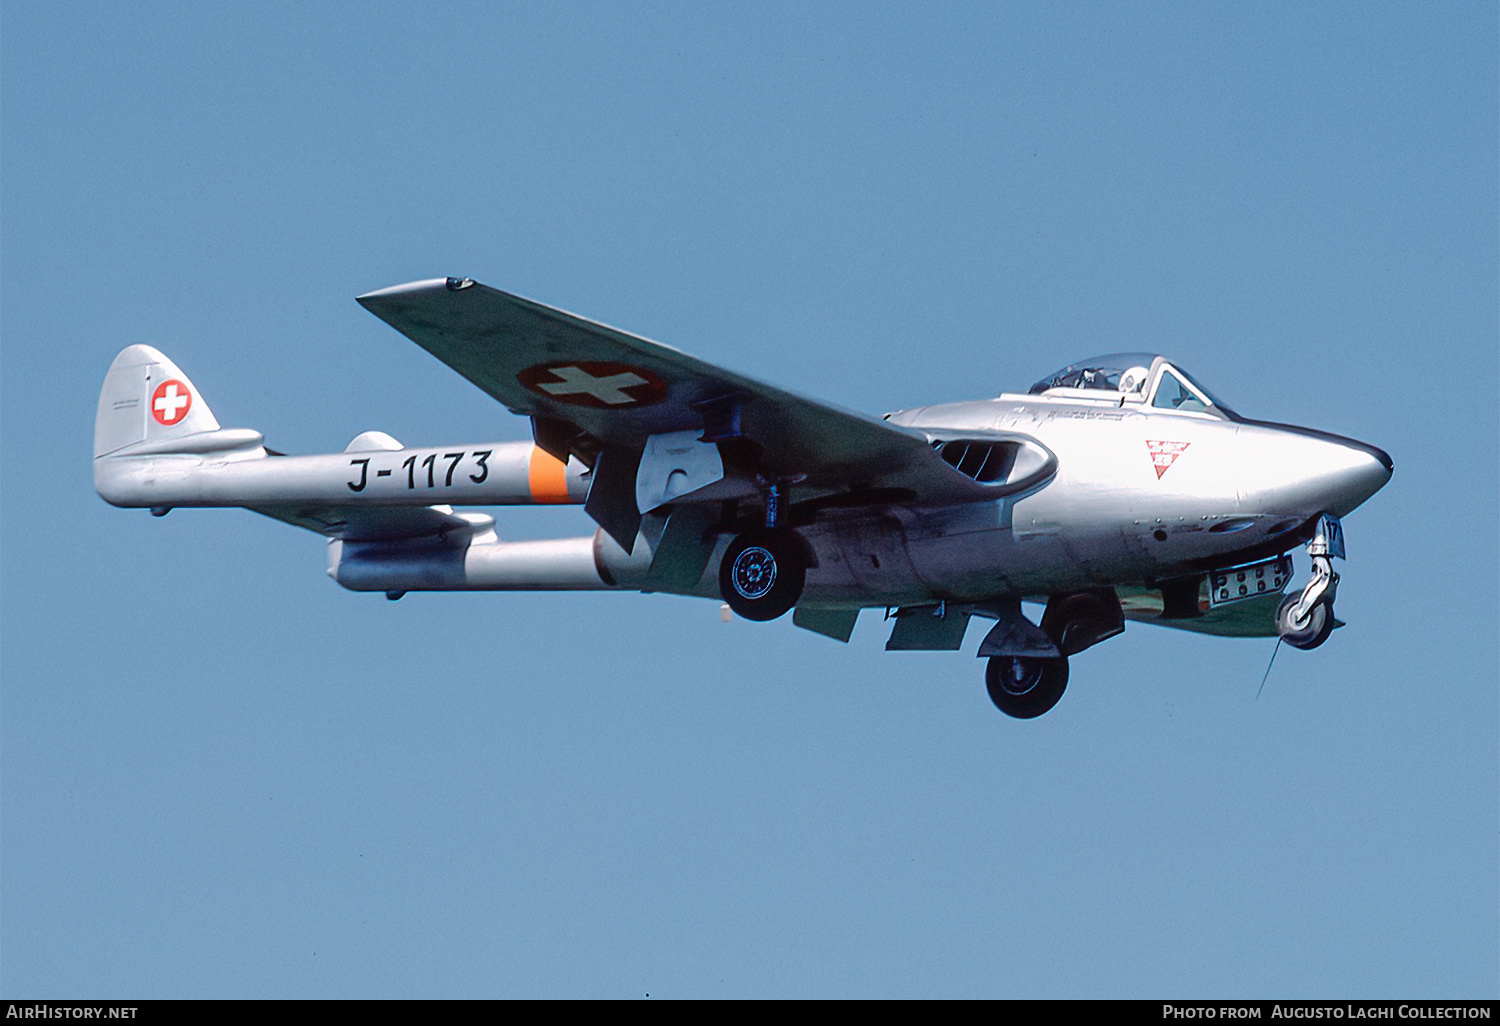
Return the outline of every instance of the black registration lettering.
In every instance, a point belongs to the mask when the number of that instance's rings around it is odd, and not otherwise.
[[[482,483],[487,479],[489,472],[487,465],[487,458],[492,455],[493,450],[475,451],[473,455],[479,466],[480,472],[477,476],[473,474],[469,475],[471,481],[476,484]]]
[[[367,458],[359,458],[350,460],[350,466],[360,466],[360,473],[358,482],[351,481],[347,483],[351,491],[358,492],[362,491],[366,487],[367,481],[368,467],[370,460]]]

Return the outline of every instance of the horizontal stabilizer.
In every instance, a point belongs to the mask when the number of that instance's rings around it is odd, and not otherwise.
[[[136,442],[115,450],[107,455],[114,457],[164,455],[207,455],[249,451],[259,454],[264,448],[264,437],[260,432],[250,429],[222,429],[199,432],[179,436],[161,437]]]

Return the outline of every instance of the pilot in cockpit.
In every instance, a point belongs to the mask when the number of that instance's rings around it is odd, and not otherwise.
[[[1098,397],[1100,392],[1120,397],[1114,401],[1141,403],[1149,400],[1152,408],[1205,414],[1232,418],[1236,416],[1181,369],[1152,354],[1133,352],[1102,356],[1070,365],[1033,385],[1028,392],[1033,395],[1055,394],[1061,397],[1080,399]],[[1152,387],[1152,371],[1157,373],[1158,383]]]
[[[1119,380],[1118,390],[1125,394],[1142,393],[1149,375],[1149,368],[1142,366],[1132,366],[1122,373]]]

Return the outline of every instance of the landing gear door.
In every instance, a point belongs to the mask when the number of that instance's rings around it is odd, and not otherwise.
[[[1320,516],[1314,536],[1307,546],[1307,551],[1310,556],[1325,555],[1334,558],[1345,559],[1344,536],[1340,520],[1335,517],[1325,514]]]

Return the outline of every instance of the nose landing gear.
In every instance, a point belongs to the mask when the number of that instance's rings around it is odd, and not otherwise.
[[[1299,616],[1297,610],[1303,604],[1300,597],[1296,595],[1285,598],[1278,610],[1276,620],[1277,630],[1282,640],[1294,647],[1306,650],[1314,649],[1324,643],[1331,634],[1335,624],[1331,599],[1326,597],[1313,604],[1304,615]]]
[[[1316,648],[1325,642],[1336,625],[1333,608],[1339,577],[1332,569],[1332,557],[1345,558],[1342,530],[1337,518],[1326,515],[1320,518],[1317,530],[1307,549],[1312,561],[1312,578],[1300,593],[1287,596],[1278,609],[1275,625],[1283,641],[1297,648],[1307,650]]]

